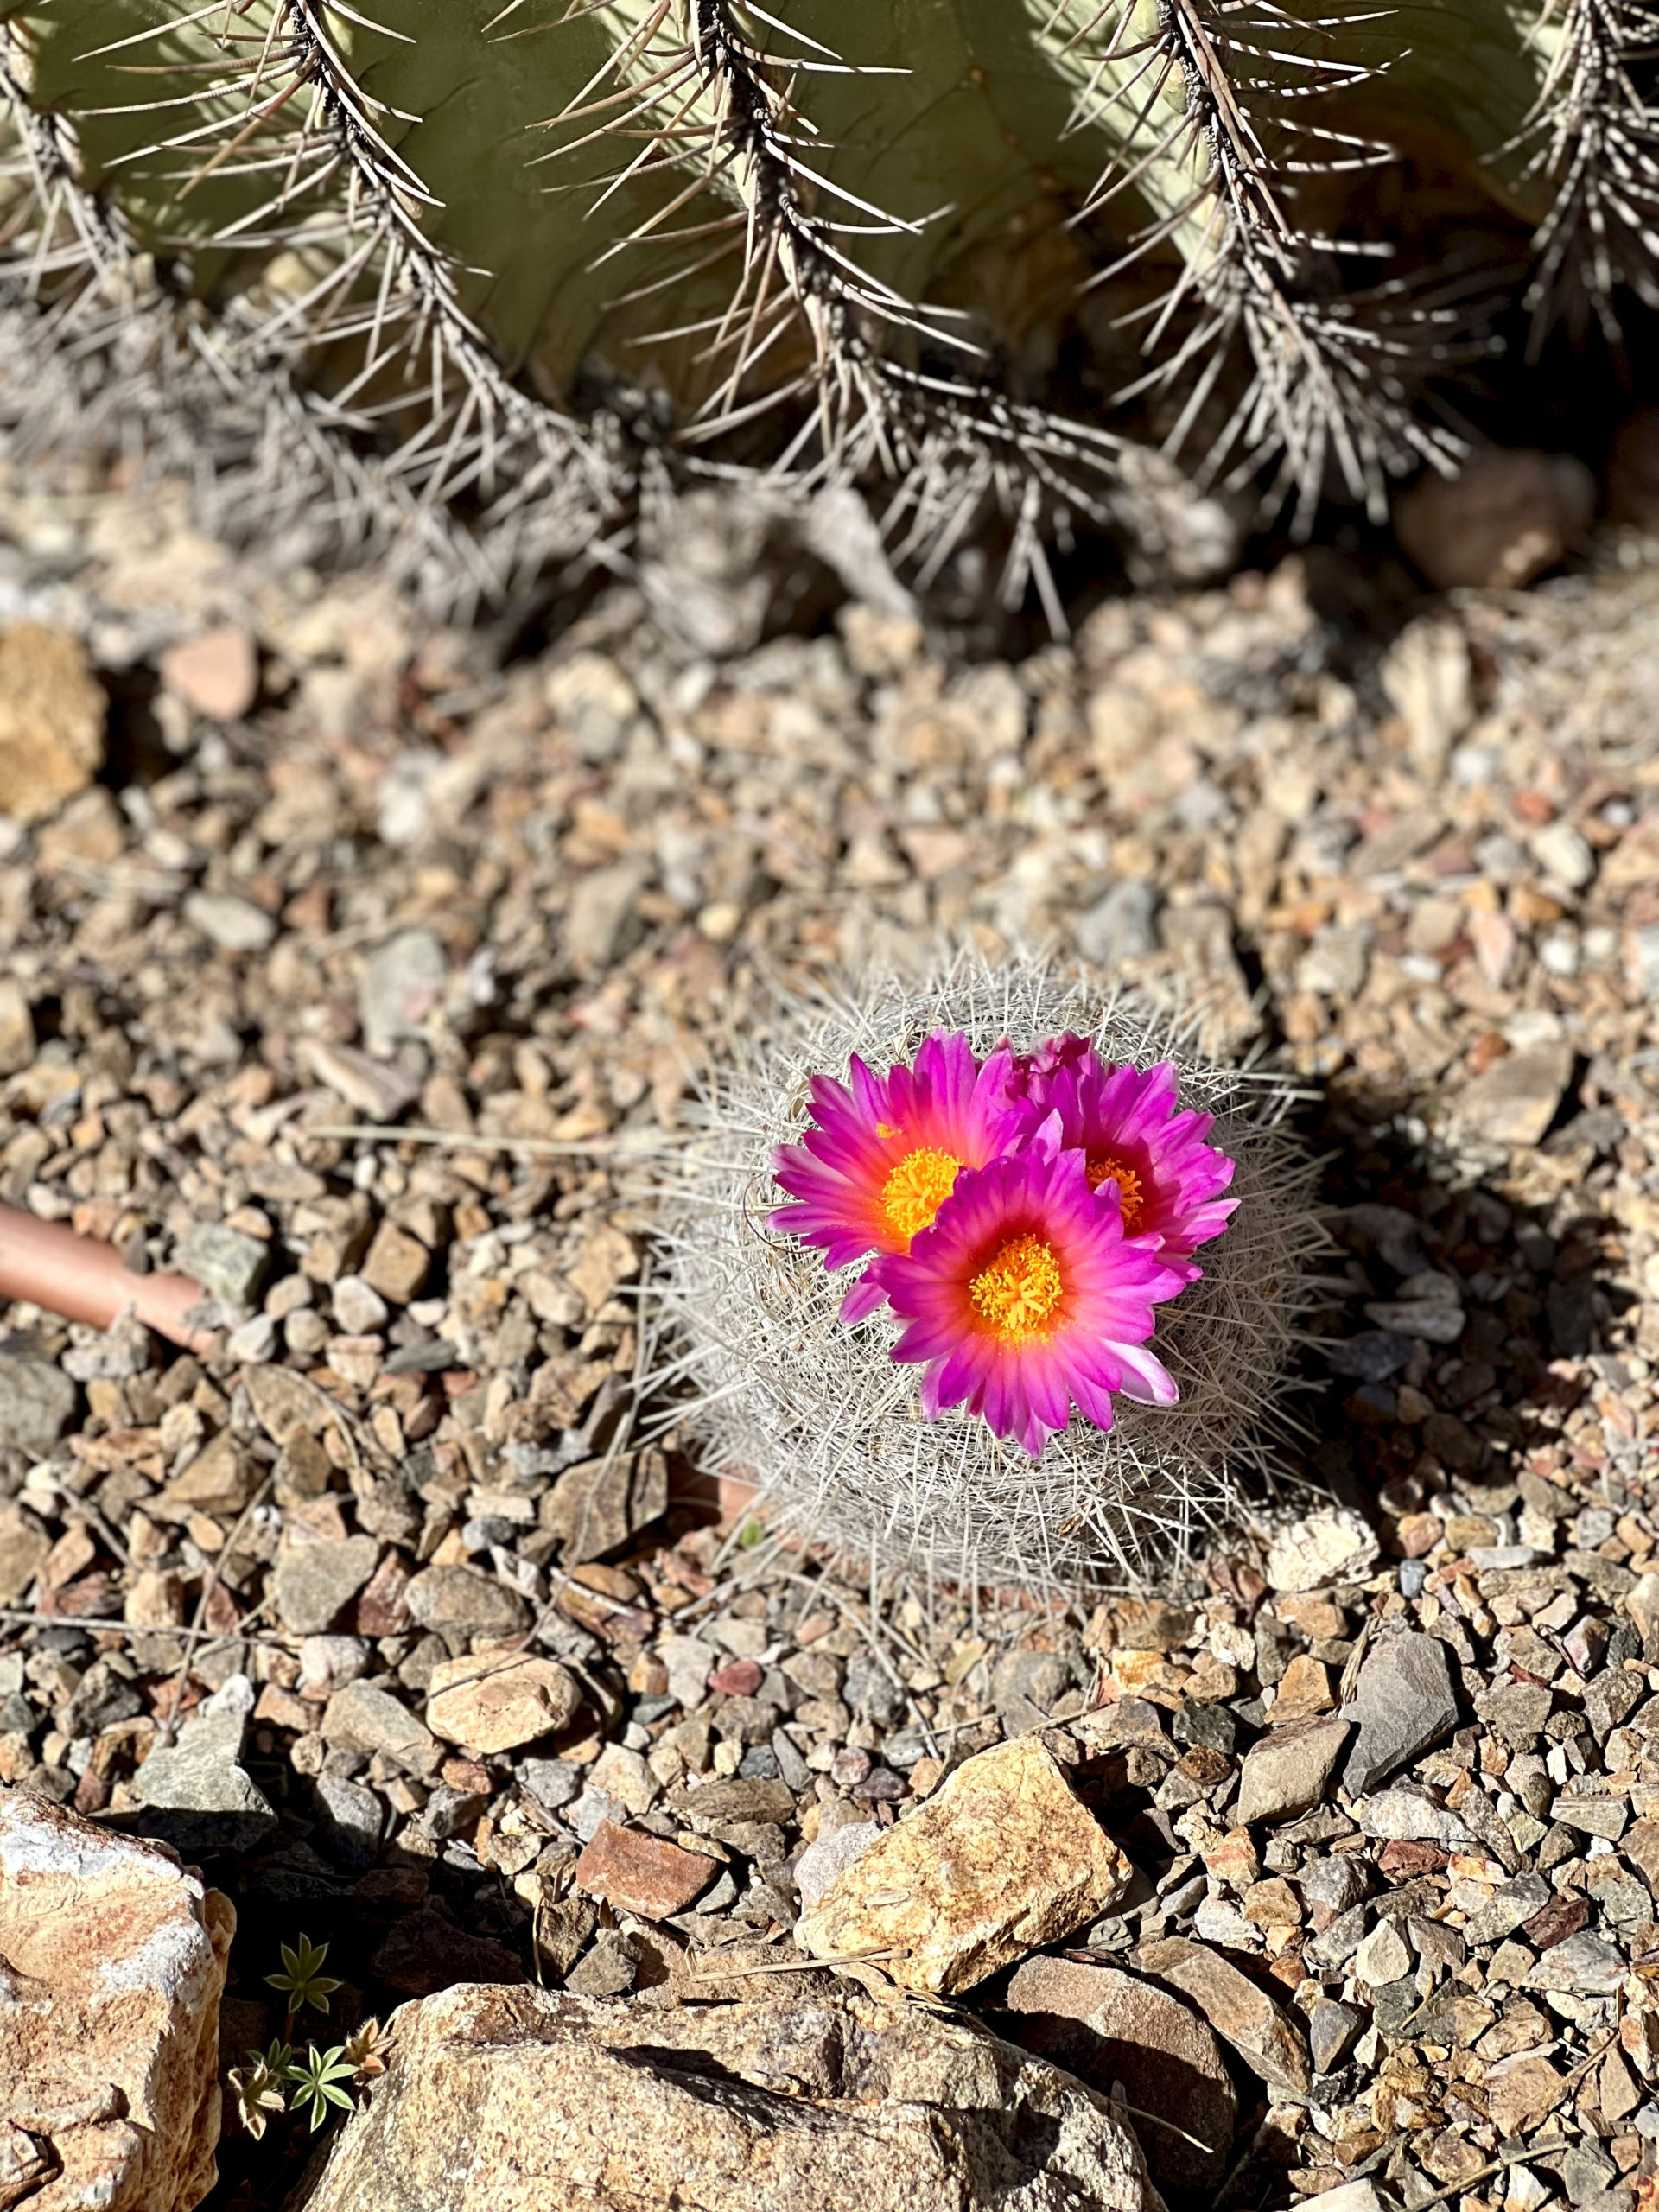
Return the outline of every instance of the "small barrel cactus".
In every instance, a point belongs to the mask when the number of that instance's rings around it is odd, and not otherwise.
[[[1281,1080],[1205,1059],[1185,1026],[1032,955],[995,969],[967,955],[926,980],[873,977],[830,1008],[785,1007],[771,1037],[710,1080],[695,1134],[661,1192],[664,1254],[652,1291],[664,1354],[662,1407],[718,1469],[753,1483],[776,1523],[877,1570],[906,1569],[953,1584],[1071,1594],[1088,1584],[1141,1584],[1174,1574],[1201,1533],[1226,1524],[1272,1466],[1292,1351],[1319,1287],[1311,1268],[1329,1243],[1312,1194],[1313,1165],[1284,1120],[1293,1096]]]
[[[1456,461],[1457,442],[1428,401],[1435,381],[1489,348],[1505,307],[1525,303],[1535,330],[1659,302],[1659,115],[1653,100],[1654,11],[1641,0],[0,0],[0,79],[14,140],[0,175],[0,270],[79,391],[100,367],[111,410],[188,453],[257,467],[274,509],[310,505],[417,565],[460,560],[485,592],[550,559],[607,556],[648,464],[810,490],[851,478],[872,492],[893,545],[925,579],[994,506],[1006,517],[1010,589],[1048,580],[1044,543],[1082,523],[1159,538],[1173,464],[1217,492],[1257,486],[1304,518],[1331,492],[1381,507],[1389,476]]]

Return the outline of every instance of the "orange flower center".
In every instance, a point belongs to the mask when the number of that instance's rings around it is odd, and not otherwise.
[[[997,1337],[1006,1343],[1020,1343],[1050,1333],[1046,1325],[1063,1300],[1064,1287],[1059,1267],[1052,1246],[1034,1235],[1026,1232],[1004,1243],[969,1285],[970,1301]]]
[[[962,1162],[944,1151],[923,1147],[907,1154],[892,1171],[882,1189],[882,1205],[894,1235],[907,1242],[932,1224],[941,1205],[951,1193]]]
[[[1134,1234],[1144,1210],[1144,1201],[1140,1178],[1133,1169],[1106,1155],[1090,1160],[1085,1171],[1090,1189],[1096,1192],[1107,1179],[1115,1182],[1119,1188],[1122,1225],[1126,1233]]]

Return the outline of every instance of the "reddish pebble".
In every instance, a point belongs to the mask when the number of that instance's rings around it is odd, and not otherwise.
[[[229,626],[205,632],[172,646],[162,657],[160,671],[164,688],[207,719],[221,721],[238,721],[248,713],[258,693],[259,674],[257,648],[251,634],[241,628]]]
[[[589,1895],[649,1920],[662,1920],[685,1910],[719,1872],[715,1862],[668,1841],[605,1821],[575,1862],[574,1878],[577,1886]]]
[[[1447,1865],[1449,1854],[1444,1847],[1429,1841],[1396,1840],[1386,1843],[1377,1859],[1379,1869],[1385,1874],[1412,1878],[1442,1869]]]
[[[753,1659],[739,1659],[729,1662],[709,1675],[708,1686],[710,1690],[727,1696],[753,1696],[758,1690],[763,1680],[763,1669]]]

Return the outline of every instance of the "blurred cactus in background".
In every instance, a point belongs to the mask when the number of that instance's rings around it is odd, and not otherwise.
[[[1009,592],[1035,582],[1058,614],[1044,548],[1078,528],[1109,530],[1176,571],[1215,557],[1180,543],[1172,485],[1308,521],[1330,496],[1383,512],[1389,479],[1459,458],[1447,390],[1513,326],[1601,344],[1637,303],[1659,306],[1659,16],[1628,0],[0,0],[0,75],[12,133],[0,172],[0,269],[14,367],[9,409],[40,425],[67,410],[237,486],[245,530],[303,521],[314,537],[382,551],[448,596],[495,595],[537,570],[621,543],[643,483],[740,478],[799,497],[849,480],[865,490],[895,554],[924,583],[991,514],[1001,518]]]

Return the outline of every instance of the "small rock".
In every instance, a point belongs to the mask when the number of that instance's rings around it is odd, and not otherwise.
[[[1433,1841],[1460,1849],[1474,1844],[1475,1837],[1455,1813],[1413,1790],[1396,1788],[1357,1802],[1352,1813],[1364,1834],[1384,1840]]]
[[[361,1267],[362,1278],[371,1289],[395,1306],[405,1306],[420,1296],[431,1269],[431,1254],[417,1239],[389,1222],[383,1222],[375,1235]]]
[[[622,1548],[666,1510],[668,1499],[666,1464],[662,1453],[649,1451],[578,1464],[561,1475],[542,1508],[542,1526],[564,1541],[564,1564],[574,1567],[593,1561]]]
[[[1359,1945],[1353,1957],[1353,1972],[1359,1981],[1374,1990],[1404,1977],[1412,1967],[1412,1953],[1401,1929],[1397,1915],[1383,1917]]]
[[[517,1764],[517,1777],[522,1788],[528,1791],[546,1811],[556,1812],[573,1802],[583,1788],[583,1770],[575,1764],[556,1758],[528,1758]]]
[[[1567,1039],[1547,1040],[1506,1054],[1467,1084],[1455,1104],[1458,1118],[1472,1133],[1495,1143],[1523,1149],[1539,1144],[1555,1116],[1573,1071],[1573,1046]]]
[[[350,1106],[372,1122],[390,1122],[402,1113],[419,1094],[420,1084],[398,1067],[385,1065],[349,1047],[330,1044],[319,1037],[305,1039],[302,1055],[315,1077]]]
[[[631,1815],[638,1818],[648,1812],[661,1793],[661,1787],[642,1754],[614,1742],[607,1745],[588,1771],[588,1785],[610,1796]]]
[[[1314,2003],[1308,2015],[1308,2037],[1314,2073],[1325,2075],[1341,2065],[1365,2026],[1365,2015],[1356,2007],[1336,2000],[1321,1999]]]
[[[602,1821],[575,1864],[573,1880],[588,1895],[647,1920],[662,1921],[687,1910],[720,1871],[716,1862],[666,1840]]]
[[[565,1975],[565,1989],[579,1998],[613,1999],[626,1995],[635,1986],[643,1948],[635,1936],[611,1928],[600,1929],[590,1948],[578,1964]]]
[[[1597,498],[1595,480],[1586,467],[1572,455],[1490,447],[1477,453],[1453,480],[1427,470],[1395,504],[1393,523],[1401,547],[1433,587],[1518,589],[1554,566],[1583,539],[1594,514]]]
[[[361,1679],[334,1693],[325,1707],[320,1731],[325,1743],[340,1749],[370,1754],[384,1752],[417,1775],[435,1772],[443,1754],[437,1740],[421,1721],[385,1689]]]
[[[1130,1863],[1072,1794],[1052,1754],[1033,1734],[989,1749],[965,1761],[926,1802],[842,1871],[796,1928],[797,1942],[817,1958],[882,1952],[884,1971],[904,1987],[936,1995],[969,1989],[1027,1951],[1053,1942],[1109,1909],[1128,1885]]]
[[[1113,885],[1096,903],[1077,918],[1073,932],[1081,957],[1109,974],[1128,962],[1149,957],[1157,949],[1154,926],[1160,897],[1152,882],[1131,877]]]
[[[1213,1951],[1184,1938],[1174,1937],[1141,1946],[1141,1968],[1189,1996],[1210,2026],[1235,2049],[1268,2086],[1305,2097],[1312,2083],[1310,2063],[1303,2037],[1280,2008],[1239,1970]]]
[[[9,977],[0,977],[0,1078],[29,1067],[36,1056],[37,1042],[30,1005],[19,983]]]
[[[664,1636],[656,1647],[668,1674],[667,1694],[689,1712],[701,1702],[718,1656],[713,1647],[696,1637],[683,1635]],[[1656,1577],[1656,1587],[1659,1589],[1659,1576]]]
[[[1358,1722],[1358,1732],[1344,1768],[1344,1784],[1355,1797],[1368,1794],[1382,1780],[1433,1745],[1456,1726],[1459,1714],[1445,1645],[1431,1636],[1408,1634],[1392,1637],[1373,1647],[1360,1669],[1352,1704],[1344,1708],[1344,1718]]]
[[[227,1428],[209,1440],[183,1470],[148,1505],[148,1511],[160,1518],[187,1522],[196,1513],[232,1517],[241,1512],[253,1496],[260,1478],[257,1464]]]
[[[275,938],[276,925],[272,917],[250,901],[228,894],[198,892],[190,893],[182,903],[185,919],[219,950],[237,955],[249,955],[264,950]]]
[[[636,904],[649,879],[649,867],[642,859],[630,858],[590,871],[577,882],[569,901],[562,937],[566,955],[578,974],[590,975],[609,965],[633,918]]]
[[[1214,2189],[1227,2171],[1236,2114],[1236,2095],[1210,2026],[1187,2005],[1156,1985],[1115,1968],[1037,1956],[1017,1968],[1006,1992],[1007,2031],[1026,2049],[1036,2051],[1107,2097],[1120,2081],[1128,2106],[1170,2122],[1170,2127],[1148,2126],[1141,2139],[1154,2183],[1161,2190]]]
[[[391,1315],[385,1300],[360,1275],[346,1274],[333,1285],[330,1298],[335,1321],[342,1332],[354,1336],[370,1335],[383,1331]]]
[[[482,1758],[499,1754],[566,1727],[582,1702],[581,1687],[565,1668],[550,1658],[512,1654],[480,1654],[442,1662],[432,1670],[425,1715],[429,1727],[437,1735]]]
[[[191,1857],[213,1852],[245,1853],[273,1832],[278,1816],[241,1765],[245,1732],[257,1696],[249,1676],[235,1673],[184,1722],[175,1744],[153,1750],[134,1778],[132,1787],[137,1802],[147,1810],[143,1828]]]
[[[251,1306],[271,1262],[271,1246],[265,1241],[217,1223],[196,1223],[179,1243],[174,1259],[177,1269],[193,1278],[211,1295],[235,1306]]]
[[[410,1618],[422,1628],[482,1637],[505,1637],[530,1626],[530,1608],[518,1594],[473,1569],[457,1565],[425,1567],[411,1579],[404,1597]]]
[[[804,1907],[814,1906],[841,1873],[883,1832],[876,1822],[854,1821],[826,1832],[821,1829],[818,1836],[801,1852],[795,1866],[796,1885]]]
[[[1598,868],[1593,852],[1581,831],[1567,821],[1556,820],[1535,831],[1528,840],[1531,852],[1548,877],[1573,892],[1583,890],[1592,880]]]
[[[1376,1535],[1360,1515],[1347,1508],[1323,1508],[1278,1532],[1270,1546],[1264,1571],[1270,1587],[1276,1592],[1297,1592],[1314,1589],[1332,1582],[1361,1580],[1375,1567],[1379,1549]]]
[[[257,696],[259,682],[257,652],[253,636],[242,626],[226,625],[174,645],[162,655],[158,671],[164,688],[205,719],[222,722],[238,721],[250,711]]]
[[[367,1670],[371,1656],[366,1642],[360,1637],[318,1633],[304,1637],[298,1648],[301,1689],[306,1695],[325,1698],[361,1677]]]
[[[324,1772],[318,1776],[312,1788],[321,1818],[320,1825],[325,1847],[336,1862],[353,1871],[362,1872],[375,1863],[386,1815],[386,1806],[377,1795],[352,1780]]]
[[[278,1554],[270,1580],[276,1613],[282,1626],[290,1633],[308,1637],[320,1636],[331,1628],[349,1602],[369,1582],[378,1560],[379,1544],[372,1536],[361,1535],[339,1540],[303,1542],[284,1547]]]
[[[1616,1948],[1601,1936],[1587,1929],[1569,1936],[1542,1953],[1527,1977],[1527,1986],[1535,1990],[1590,1996],[1612,1995],[1620,1986],[1630,1970],[1629,1963]]]
[[[235,1915],[228,1901],[156,1846],[109,1832],[29,1792],[0,1787],[0,1955],[5,1959],[9,1996],[0,2006],[0,2204],[101,2208],[101,2212],[193,2212],[217,2183],[219,2009]]]
[[[91,784],[104,763],[107,702],[79,640],[67,632],[23,622],[0,632],[0,815],[26,824],[43,821]]]
[[[1318,2208],[1318,2212],[1396,2212],[1393,2198],[1385,2197],[1370,2178],[1361,2178],[1299,2201],[1299,2212],[1313,2212],[1313,2208]],[[1346,2010],[1345,2006],[1332,2008],[1337,2010]]]
[[[0,1605],[16,1606],[24,1597],[52,1549],[52,1541],[35,1517],[14,1500],[0,1501]]]
[[[1432,1343],[1449,1344],[1456,1341],[1465,1327],[1465,1317],[1460,1304],[1440,1299],[1421,1299],[1394,1301],[1371,1301],[1364,1308],[1365,1316],[1387,1334]]]
[[[358,988],[359,1014],[365,1044],[371,1054],[384,1054],[403,1038],[424,1036],[435,1012],[442,1006],[448,982],[448,962],[442,944],[430,931],[417,929],[402,931],[377,950],[365,961]]]
[[[32,1462],[47,1459],[74,1415],[78,1395],[75,1382],[54,1361],[19,1353],[0,1353],[0,1452],[16,1452]]]
[[[1541,1874],[1525,1872],[1501,1885],[1484,1905],[1471,1916],[1464,1932],[1470,1944],[1497,1943],[1550,1904],[1553,1893],[1547,1879]]]
[[[1293,1818],[1321,1802],[1349,1731],[1346,1720],[1332,1715],[1272,1728],[1252,1746],[1242,1763],[1236,1821],[1242,1826]]]
[[[1406,723],[1410,757],[1420,775],[1432,779],[1442,771],[1451,747],[1468,728],[1476,712],[1468,641],[1456,622],[1431,614],[1409,623],[1384,655],[1377,674],[1386,697]]]

